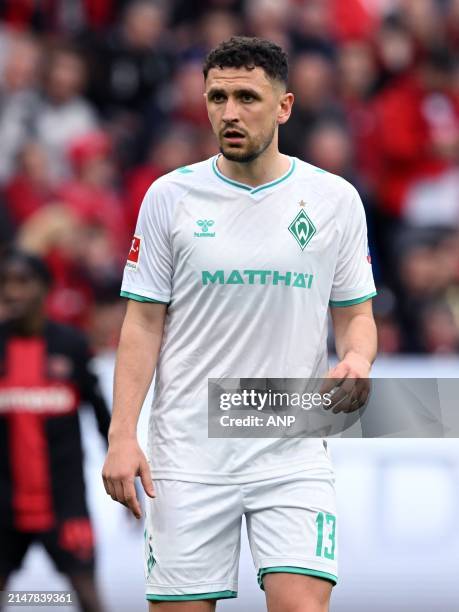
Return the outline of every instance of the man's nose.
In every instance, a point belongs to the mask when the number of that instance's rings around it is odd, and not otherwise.
[[[238,122],[238,110],[236,101],[229,97],[226,103],[224,111],[222,118],[223,121],[227,123],[234,123]]]

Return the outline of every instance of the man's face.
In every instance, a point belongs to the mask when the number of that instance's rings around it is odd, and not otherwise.
[[[47,292],[44,284],[24,263],[17,261],[11,261],[4,266],[0,273],[0,298],[3,303],[7,317],[16,320],[23,320],[33,316],[41,309]]]
[[[286,94],[282,84],[269,79],[262,68],[256,67],[251,70],[244,68],[210,68],[205,84],[206,88],[205,96],[209,118],[214,132],[218,139],[221,152],[228,160],[245,163],[255,159],[266,150],[273,140],[278,125],[286,122],[290,114],[293,98],[293,94]]]

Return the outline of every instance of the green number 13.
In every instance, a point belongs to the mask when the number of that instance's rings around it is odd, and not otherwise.
[[[334,559],[335,549],[336,518],[333,514],[320,512],[317,515],[316,521],[318,529],[316,552],[316,556],[323,557],[332,560]],[[329,532],[324,547],[324,526],[325,524],[329,526]]]

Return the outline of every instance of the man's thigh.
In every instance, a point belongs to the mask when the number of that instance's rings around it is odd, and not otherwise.
[[[328,581],[310,576],[287,573],[271,573],[264,576],[264,587],[266,594],[267,608],[268,612],[328,612],[332,587],[332,583]]]
[[[156,498],[147,500],[145,527],[145,561],[146,597],[152,604],[149,608],[156,611],[192,610],[213,611],[217,599],[237,597],[237,581],[242,513],[241,495],[238,487],[233,485],[216,485],[168,480],[155,480]]]

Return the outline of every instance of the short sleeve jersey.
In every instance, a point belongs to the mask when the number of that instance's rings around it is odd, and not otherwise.
[[[155,392],[149,422],[148,453],[155,477],[213,483],[248,482],[270,476],[288,474],[310,466],[325,465],[329,461],[322,440],[305,438],[211,439],[207,433],[207,378],[303,378],[324,376],[327,370],[327,313],[329,305],[336,308],[362,302],[375,295],[363,205],[355,188],[343,179],[323,171],[296,158],[290,158],[290,168],[281,178],[254,188],[227,178],[218,170],[217,157],[173,171],[152,183],[143,200],[123,279],[121,295],[136,300],[168,303],[164,334],[156,371]]]

